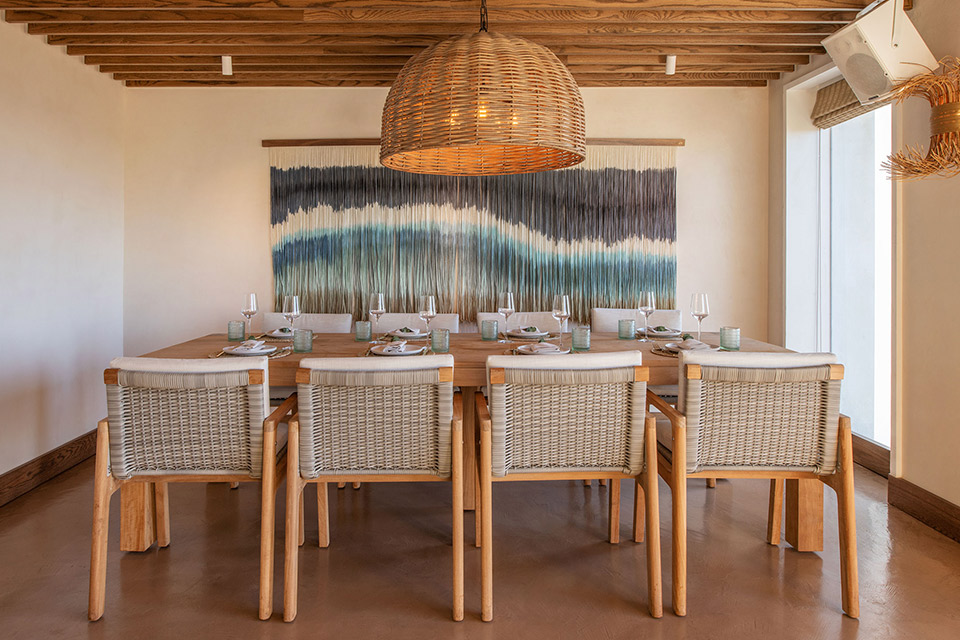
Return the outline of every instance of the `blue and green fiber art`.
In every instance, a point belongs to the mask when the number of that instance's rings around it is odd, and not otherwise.
[[[549,311],[554,294],[570,293],[574,321],[589,322],[591,307],[635,307],[641,290],[654,290],[659,308],[676,308],[676,170],[674,149],[646,147],[591,147],[582,167],[541,173],[486,177],[451,177],[402,173],[377,165],[377,147],[278,148],[271,151],[271,234],[275,297],[299,294],[304,312],[344,313],[364,318],[369,293],[385,292],[388,311],[415,311],[420,294],[435,294],[440,312],[456,312],[468,322],[480,311],[495,311],[498,293],[514,291],[519,311]]]

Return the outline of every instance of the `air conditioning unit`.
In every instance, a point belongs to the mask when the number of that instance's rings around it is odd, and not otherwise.
[[[853,22],[825,39],[822,43],[861,103],[867,104],[886,98],[896,85],[915,76],[935,69],[939,64],[902,7],[902,0],[888,0],[866,10]]]

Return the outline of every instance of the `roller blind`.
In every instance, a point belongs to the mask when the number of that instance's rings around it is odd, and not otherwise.
[[[862,105],[844,78],[820,89],[817,93],[815,104],[811,117],[814,125],[822,129],[827,129],[874,110],[889,104],[890,100],[882,100],[866,105]]]

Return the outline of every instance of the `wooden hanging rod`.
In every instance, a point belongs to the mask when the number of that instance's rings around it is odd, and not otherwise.
[[[325,138],[323,139],[285,139],[263,140],[262,147],[298,147],[321,146],[379,146],[380,138]],[[673,146],[680,147],[685,146],[685,139],[651,138],[587,138],[586,143],[590,145],[625,146]]]

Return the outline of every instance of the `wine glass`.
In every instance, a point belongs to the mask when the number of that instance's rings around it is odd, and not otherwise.
[[[652,291],[643,291],[640,295],[638,306],[638,311],[644,318],[644,336],[639,342],[650,342],[649,336],[648,318],[656,309],[655,296]]]
[[[294,321],[301,315],[299,300],[298,296],[292,295],[294,296],[285,296],[283,302],[282,315],[290,324],[291,333],[293,330]]]
[[[374,319],[374,338],[373,342],[378,342],[377,338],[379,317],[386,313],[383,293],[375,293],[371,295],[369,303],[369,313]]]
[[[425,322],[427,333],[431,332],[429,326],[431,320],[435,318],[437,314],[435,296],[431,295],[424,295],[420,297],[419,314],[420,318]]]
[[[568,295],[555,295],[552,307],[552,315],[558,322],[560,334],[560,349],[562,349],[563,343],[563,324],[570,316],[570,303]]]
[[[707,293],[694,293],[691,298],[691,315],[697,319],[698,323],[698,342],[702,337],[702,320],[709,315],[709,303]]]
[[[245,296],[241,312],[246,319],[247,323],[247,332],[248,336],[252,337],[252,326],[251,321],[258,311],[258,304],[257,295],[254,293],[250,293]]]
[[[499,295],[498,308],[498,313],[503,316],[505,321],[504,324],[503,333],[506,334],[508,330],[509,318],[516,310],[514,299],[514,294],[511,292],[504,292]],[[502,342],[506,342],[506,340],[502,340]]]

